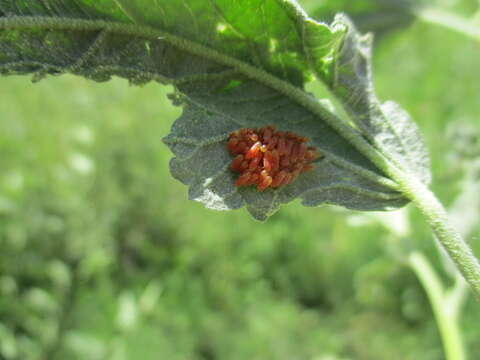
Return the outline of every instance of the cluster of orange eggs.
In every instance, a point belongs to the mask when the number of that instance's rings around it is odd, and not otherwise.
[[[277,131],[273,125],[257,129],[251,128],[244,128],[231,133],[227,145],[234,158],[231,165],[231,169],[240,174],[236,182],[236,187],[256,185],[259,191],[263,191],[268,188],[278,188],[289,184],[296,180],[299,175],[314,168],[313,161],[321,156],[316,148],[307,146],[308,138],[289,132]]]

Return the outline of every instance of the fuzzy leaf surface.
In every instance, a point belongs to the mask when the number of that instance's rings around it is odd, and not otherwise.
[[[304,31],[314,23],[292,0],[131,0],[45,0],[41,1],[19,0],[0,0],[0,73],[5,75],[16,74],[34,74],[34,80],[49,74],[71,73],[98,81],[106,81],[112,76],[120,76],[135,84],[142,84],[151,81],[174,85],[178,90],[173,101],[183,106],[184,111],[165,140],[175,155],[171,162],[172,175],[189,186],[189,197],[217,210],[235,209],[245,206],[256,219],[264,220],[282,205],[299,197],[306,206],[334,204],[357,210],[387,210],[403,206],[407,201],[396,189],[395,183],[389,179],[334,126],[304,104],[314,100],[308,93],[302,93],[301,98],[293,96],[310,76],[311,64],[307,50],[313,40],[308,36],[315,35],[315,60],[326,74],[336,63],[339,38],[337,28],[318,23],[314,27],[321,30],[321,34]],[[258,127],[271,125],[309,137],[325,156],[316,165],[315,170],[304,174],[294,183],[281,189],[260,192],[252,188],[237,188],[234,184],[236,175],[228,169],[232,158],[225,146],[230,132],[243,127]]]
[[[331,22],[338,13],[346,13],[354,22],[361,32],[373,32],[376,38],[381,37],[392,31],[406,26],[412,22],[415,18],[412,12],[412,5],[420,3],[419,1],[407,0],[337,0],[333,1],[327,0],[304,0],[303,3],[309,14],[316,19],[328,22]]]
[[[391,101],[383,103],[377,97],[374,86],[372,64],[372,34],[361,35],[351,21],[345,15],[338,15],[332,25],[333,33],[345,33],[341,42],[336,44],[336,49],[332,61],[325,66],[318,58],[314,50],[323,45],[320,41],[317,46],[313,40],[306,49],[310,56],[310,61],[318,77],[324,81],[334,95],[343,105],[345,109],[362,133],[374,143],[379,150],[396,162],[407,171],[413,174],[427,184],[431,182],[430,161],[427,148],[416,124],[408,113],[399,105]],[[323,29],[311,26],[306,38],[315,39],[315,34],[323,33]]]

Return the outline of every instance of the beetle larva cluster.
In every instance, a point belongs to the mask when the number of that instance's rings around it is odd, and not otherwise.
[[[232,133],[229,138],[228,149],[235,156],[230,169],[241,174],[236,181],[236,186],[247,186],[256,185],[259,191],[263,191],[268,188],[278,188],[289,184],[296,180],[299,175],[314,168],[313,161],[321,156],[319,152],[315,147],[307,146],[308,138],[289,132],[278,131],[273,125],[257,129],[251,128],[243,128]]]

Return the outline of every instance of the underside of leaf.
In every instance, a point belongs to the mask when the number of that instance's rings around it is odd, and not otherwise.
[[[73,73],[96,81],[106,81],[112,76],[120,76],[135,84],[141,84],[151,81],[174,85],[177,90],[176,103],[183,105],[183,114],[174,124],[171,133],[164,140],[176,156],[171,161],[171,174],[189,187],[189,197],[217,210],[237,209],[245,205],[255,218],[264,220],[284,204],[300,198],[306,206],[333,204],[359,210],[385,210],[398,208],[409,202],[397,190],[397,186],[363,153],[356,147],[352,138],[365,142],[357,129],[345,125],[311,96],[300,89],[313,72],[336,78],[343,60],[339,56],[345,52],[344,30],[312,22],[292,0],[243,1],[197,0],[142,0],[133,1],[45,0],[40,2],[0,0],[0,74],[34,74],[34,80],[49,74]],[[314,170],[303,174],[293,183],[285,187],[260,192],[253,187],[239,188],[235,186],[236,174],[229,169],[232,158],[226,147],[229,133],[245,127],[259,127],[269,125],[308,137],[324,156],[318,160]],[[409,118],[397,107],[388,102],[382,110],[391,117],[408,124]],[[311,33],[321,28],[321,33]]]
[[[323,57],[319,58],[317,49],[321,44],[315,45],[315,41],[311,40],[306,50],[310,57],[310,61],[318,77],[324,81],[334,95],[343,105],[352,120],[366,137],[384,154],[406,171],[411,172],[426,184],[430,183],[431,179],[430,168],[430,161],[427,148],[417,126],[410,116],[401,106],[390,101],[383,104],[377,97],[374,87],[372,64],[372,34],[361,35],[350,20],[344,15],[339,14],[332,25],[333,33],[342,35],[341,43],[335,47],[336,51],[331,62],[325,65],[321,63]],[[323,28],[317,25],[308,27],[306,39],[314,39],[319,33],[323,33]]]
[[[242,84],[227,91],[210,93],[212,82],[204,83],[205,89],[198,88],[200,84],[195,85],[196,91],[193,93],[182,87],[183,92],[190,94],[183,114],[176,122],[170,135],[164,139],[176,156],[171,163],[172,174],[181,181],[190,186],[189,198],[203,202],[207,207],[219,210],[239,208],[245,205],[255,218],[262,220],[274,213],[281,205],[300,197],[306,206],[317,206],[323,204],[335,204],[358,210],[382,210],[393,209],[406,203],[405,198],[386,186],[388,182],[372,164],[326,124],[318,120],[312,113],[268,88],[246,79],[242,81],[236,78]],[[297,181],[284,188],[260,192],[254,188],[239,188],[235,186],[236,174],[229,169],[232,157],[226,146],[230,133],[241,128],[265,126],[274,124],[281,130],[286,130],[311,138],[311,144],[317,147],[325,157],[318,161],[314,170],[301,175]]]

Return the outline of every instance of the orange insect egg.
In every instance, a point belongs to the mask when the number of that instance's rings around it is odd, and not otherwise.
[[[270,150],[275,149],[278,142],[278,138],[276,137],[271,137],[269,141],[267,143],[267,148]]]
[[[282,168],[288,168],[290,164],[290,159],[287,155],[281,157],[280,164]]]
[[[250,181],[252,185],[255,184],[257,184],[260,178],[260,175],[258,173],[255,173],[250,177]]]
[[[231,165],[231,169],[235,171],[240,172],[241,170],[241,166],[244,159],[244,156],[240,154],[236,156]]]
[[[245,159],[253,159],[260,151],[260,149],[263,145],[259,142],[257,141],[247,152],[245,157],[247,158]]]
[[[251,173],[249,172],[245,172],[237,179],[236,184],[238,186],[243,186],[247,184],[251,176]]]
[[[231,169],[240,174],[235,185],[239,187],[255,185],[260,192],[270,188],[276,189],[294,182],[300,174],[315,168],[313,162],[321,156],[320,152],[313,146],[307,147],[308,138],[291,132],[278,131],[273,125],[257,129],[251,128],[244,128],[231,133],[226,147],[234,157],[231,164]]]
[[[287,140],[285,146],[285,155],[289,157],[291,156],[292,148],[294,144],[294,140]]]
[[[273,187],[277,187],[281,185],[286,175],[286,172],[283,170],[277,173],[273,179],[273,181],[271,185]]]
[[[269,176],[265,177],[267,178],[262,179],[262,181],[258,184],[257,188],[259,191],[263,191],[270,186],[272,182],[272,178]]]
[[[270,151],[266,151],[263,160],[263,164],[264,168],[266,171],[271,172],[273,168],[273,164],[274,160],[271,152]]]
[[[268,127],[264,129],[263,134],[263,140],[267,142],[268,142],[272,135],[272,129],[269,127]]]
[[[254,171],[257,170],[262,159],[262,157],[258,156],[260,157],[256,157],[250,161],[249,165],[249,169],[250,171]]]
[[[233,136],[232,136],[229,141],[228,144],[229,148],[232,149],[236,147],[239,141],[237,137]]]
[[[244,162],[243,160],[240,166],[240,169],[242,172],[247,170],[248,169],[250,164],[248,160],[244,160]]]
[[[299,158],[300,148],[301,144],[297,142],[292,146],[291,155],[291,162],[293,163],[297,163],[297,161]]]
[[[278,145],[277,146],[279,153],[279,155],[281,155],[285,154],[286,148],[285,138],[284,137],[280,137],[278,141]]]

